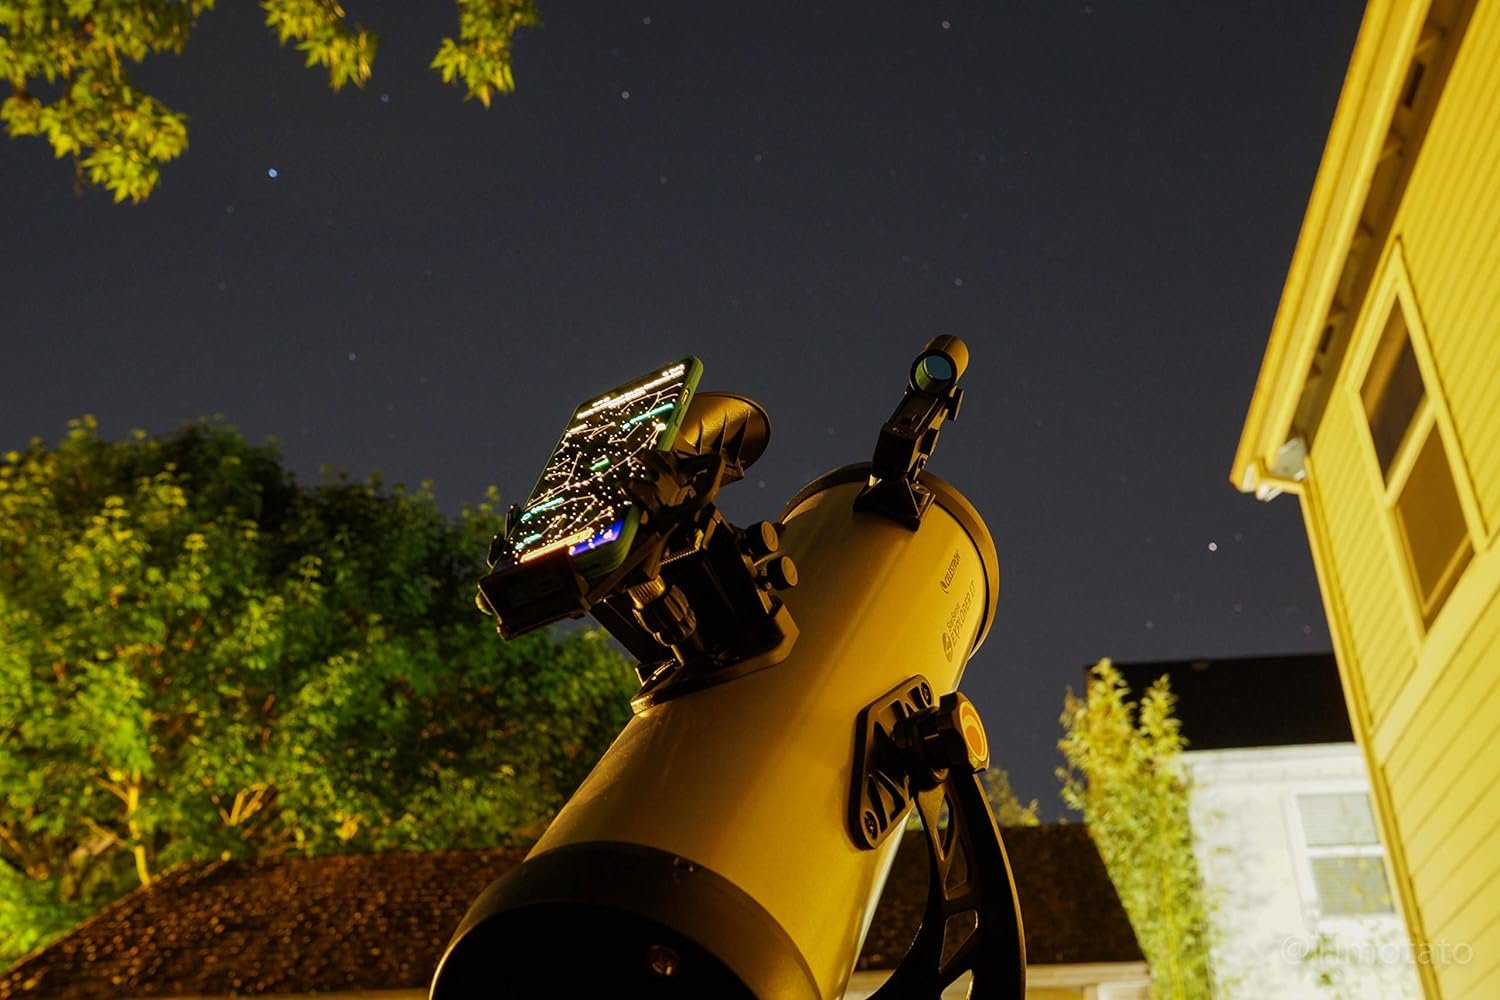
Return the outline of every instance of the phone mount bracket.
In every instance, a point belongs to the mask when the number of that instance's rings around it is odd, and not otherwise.
[[[796,569],[789,557],[777,554],[780,526],[762,521],[742,530],[729,523],[714,503],[721,488],[744,477],[746,468],[762,454],[769,437],[769,420],[758,404],[734,394],[704,392],[694,397],[673,450],[643,452],[639,457],[644,472],[623,481],[623,489],[640,512],[638,534],[620,567],[592,582],[579,573],[565,549],[526,562],[505,564],[479,581],[478,606],[497,617],[499,634],[509,639],[562,619],[591,615],[636,658],[641,687],[631,702],[636,710],[779,662],[788,655],[799,631],[777,592],[796,585]],[[489,561],[492,570],[507,559],[509,535],[519,509],[511,508],[504,533],[491,542]]]
[[[1021,1000],[1025,992],[1025,952],[1019,905],[1003,842],[979,776],[989,765],[987,740],[978,714],[969,700],[955,691],[934,703],[930,683],[917,674],[866,706],[857,716],[853,778],[847,818],[850,836],[857,848],[874,850],[902,828],[913,804],[921,818],[929,854],[929,894],[921,926],[908,951],[887,982],[872,995],[873,1000],[935,1000],[964,971],[973,972],[970,1000]]]

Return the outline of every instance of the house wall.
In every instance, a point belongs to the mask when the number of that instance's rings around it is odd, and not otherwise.
[[[1368,792],[1363,756],[1353,743],[1310,746],[1191,751],[1182,755],[1192,789],[1190,807],[1197,857],[1213,912],[1216,937],[1212,951],[1216,998],[1311,997],[1329,995],[1368,998],[1413,998],[1422,995],[1415,969],[1405,960],[1408,934],[1398,913],[1350,918],[1321,917],[1297,810],[1296,795],[1325,792]],[[1337,995],[1319,987],[1319,976],[1331,975],[1338,984]]]
[[[1459,448],[1475,487],[1483,520],[1491,530],[1500,522],[1500,438],[1495,422],[1500,416],[1500,397],[1493,379],[1500,373],[1500,169],[1500,17],[1500,7],[1491,1],[1477,6],[1400,207],[1397,226],[1420,300],[1434,361],[1459,435]]]
[[[1446,998],[1492,997],[1500,966],[1500,799],[1489,791],[1500,782],[1500,487],[1500,55],[1500,1],[1479,0],[1415,161],[1354,330],[1353,340],[1308,456],[1304,511],[1356,732],[1368,755],[1374,790],[1414,937],[1432,948],[1427,974],[1428,993]],[[1393,517],[1386,503],[1359,396],[1365,361],[1393,300],[1408,306],[1413,343],[1463,507],[1474,557],[1435,619],[1425,624],[1416,606]]]

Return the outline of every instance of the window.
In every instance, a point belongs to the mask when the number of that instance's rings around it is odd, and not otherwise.
[[[1308,863],[1321,917],[1362,916],[1395,912],[1385,870],[1384,857],[1377,833],[1367,793],[1362,792],[1332,792],[1296,796]]]
[[[1474,552],[1456,486],[1435,416],[1434,404],[1424,383],[1399,295],[1395,299],[1360,392],[1385,491],[1385,499],[1394,516],[1397,532],[1424,624],[1430,625]]]

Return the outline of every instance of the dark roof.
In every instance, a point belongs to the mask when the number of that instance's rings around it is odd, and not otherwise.
[[[482,887],[521,861],[523,851],[495,849],[216,862],[179,868],[121,900],[0,977],[0,998],[83,1000],[106,997],[281,993],[425,987],[453,929]],[[1004,834],[1020,895],[1030,962],[1042,964],[1144,960],[1093,843],[1082,826],[1009,828]],[[858,967],[884,969],[898,962],[916,930],[926,899],[927,863],[922,835],[911,833],[901,845]]]
[[[1190,750],[1299,745],[1354,741],[1335,658],[1331,653],[1316,654],[1115,664],[1136,699],[1157,679],[1166,674],[1177,701],[1176,712]]]
[[[1086,828],[1080,824],[1004,828],[1003,837],[1020,901],[1028,964],[1067,964],[1105,962],[1144,962],[1144,957],[1101,858]],[[925,839],[920,833],[908,834],[901,845],[857,966],[861,969],[891,968],[900,960],[918,929],[927,898],[928,868]]]
[[[104,998],[243,993],[281,993],[421,986],[430,980],[436,961],[471,901],[491,880],[521,861],[523,851],[497,850],[414,852],[202,863],[178,868],[113,904],[76,929],[0,976],[0,998]]]

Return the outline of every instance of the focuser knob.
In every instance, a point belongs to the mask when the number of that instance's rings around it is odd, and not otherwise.
[[[759,562],[779,550],[779,528],[775,523],[768,521],[760,521],[750,525],[740,533],[741,548],[748,555],[752,562]]]
[[[793,560],[788,556],[778,556],[768,560],[763,569],[763,577],[775,590],[786,590],[795,587],[798,581],[797,571]]]

